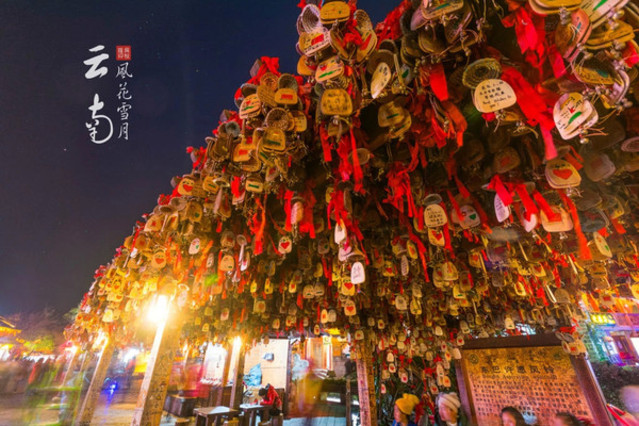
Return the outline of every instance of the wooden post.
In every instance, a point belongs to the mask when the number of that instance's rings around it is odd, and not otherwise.
[[[357,358],[356,362],[360,415],[360,422],[362,426],[377,426],[377,402],[375,392],[372,354],[367,339],[356,347]]]
[[[606,403],[598,383],[590,365],[584,356],[571,356],[571,361],[576,373],[577,380],[584,392],[584,395],[591,409],[594,420],[597,425],[610,426],[614,424],[606,407]]]
[[[286,383],[283,398],[283,413],[285,418],[288,418],[290,410],[290,405],[291,403],[290,398],[290,394],[292,378],[292,370],[293,366],[292,353],[292,345],[290,339],[288,342],[287,356],[286,375]]]
[[[169,321],[165,320],[158,327],[140,391],[131,426],[146,426],[159,425],[162,417],[164,404],[176,349],[178,348],[182,322],[174,320]]]
[[[232,346],[227,343],[223,347],[225,352],[225,356],[224,365],[221,383],[216,396],[215,405],[220,406],[222,405],[223,399],[224,390],[227,385],[228,381],[228,377],[232,356],[231,350]]]
[[[100,393],[112,358],[115,347],[113,340],[110,336],[106,341],[97,364],[88,390],[79,413],[77,424],[80,426],[89,426],[91,422],[97,402]]]
[[[238,409],[243,400],[243,381],[245,358],[245,345],[241,342],[238,349],[239,351],[239,355],[235,372],[234,379],[231,392],[230,401],[230,408]]]
[[[351,381],[349,377],[346,381],[345,405],[345,408],[346,426],[351,426],[352,424],[352,408],[351,406],[352,402],[351,385]]]
[[[80,357],[81,349],[76,347],[76,349],[69,363],[61,381],[61,385],[64,386],[67,382],[69,378],[70,374],[72,374],[74,370],[78,360]]]

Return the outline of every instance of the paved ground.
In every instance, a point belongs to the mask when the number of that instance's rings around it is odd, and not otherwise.
[[[43,405],[33,408],[29,408],[29,402],[24,394],[0,394],[0,426],[41,425],[53,425],[58,421],[58,410],[53,408],[49,405]],[[91,426],[121,426],[130,425],[133,416],[137,393],[117,393],[111,394],[104,391],[101,395]],[[319,407],[311,423],[312,426],[346,426],[344,407],[339,405],[326,405]],[[309,426],[303,418],[286,419],[283,426]],[[163,418],[162,426],[174,425],[175,419],[169,416]],[[190,423],[194,426],[194,420]]]

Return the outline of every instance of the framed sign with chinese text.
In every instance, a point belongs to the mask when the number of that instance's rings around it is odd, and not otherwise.
[[[471,414],[474,424],[485,425],[500,425],[499,413],[504,406],[513,406],[520,410],[528,422],[534,418],[540,424],[552,424],[552,420],[556,412],[567,412],[592,419],[599,425],[612,425],[607,412],[604,401],[587,361],[582,357],[570,356],[564,352],[558,339],[553,335],[544,335],[474,340],[467,344],[462,351],[462,358],[456,365],[460,396],[467,412]]]

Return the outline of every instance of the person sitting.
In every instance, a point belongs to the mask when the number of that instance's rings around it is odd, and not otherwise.
[[[274,425],[279,422],[279,416],[281,412],[282,408],[282,402],[280,396],[272,385],[268,384],[263,388],[258,391],[258,395],[262,398],[261,404],[264,405],[269,406],[269,413],[274,421]]]
[[[416,426],[414,422],[409,419],[415,408],[415,407],[420,401],[418,397],[414,395],[405,393],[402,397],[397,399],[394,406],[394,417],[393,426]]]
[[[435,418],[435,426],[466,426],[470,424],[461,409],[461,402],[457,394],[453,392],[447,393],[441,392],[436,399],[437,407]]]

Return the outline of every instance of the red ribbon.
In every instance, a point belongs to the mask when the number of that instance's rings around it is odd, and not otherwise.
[[[533,213],[534,214],[538,214],[539,210],[528,193],[525,184],[515,184],[515,190],[519,196],[524,206],[524,214],[525,218],[529,221]]]
[[[488,186],[488,188],[496,191],[505,206],[510,206],[513,201],[512,197],[510,193],[505,186],[498,175],[496,173],[491,180]]]
[[[555,221],[559,219],[558,215],[550,206],[543,196],[536,189],[533,193],[533,197],[539,207],[545,214],[549,221]]]
[[[463,198],[468,198],[470,197],[470,193],[463,183],[460,180],[456,174],[453,176],[460,194]]]
[[[354,182],[355,183],[354,187],[354,191],[362,194],[364,193],[362,184],[363,176],[362,170],[360,165],[359,160],[357,153],[357,147],[356,140],[354,136],[352,126],[349,130],[351,142],[351,154],[353,166]]]
[[[445,110],[452,124],[451,128],[452,127],[451,131],[454,131],[458,147],[463,147],[463,135],[467,128],[467,123],[464,117],[455,104],[449,101],[442,101],[441,104]]]
[[[444,101],[448,100],[449,96],[447,85],[446,76],[444,70],[443,64],[440,62],[430,66],[430,85],[433,92],[439,101]]]
[[[399,217],[400,221],[404,226],[406,228],[409,235],[409,239],[417,246],[418,252],[422,266],[422,268],[424,275],[425,281],[428,282],[430,281],[427,271],[428,267],[426,256],[427,250],[424,244],[418,236],[413,232],[411,224],[405,216],[400,214]]]
[[[622,52],[622,56],[628,67],[631,68],[639,62],[639,55],[633,43],[627,43],[624,49]]]
[[[557,192],[561,195],[562,200],[569,210],[571,214],[576,235],[579,247],[579,255],[582,260],[591,260],[592,256],[590,250],[588,246],[588,242],[581,228],[580,220],[578,214],[576,207],[572,201],[565,193],[562,189]]]
[[[316,199],[314,195],[312,190],[312,186],[309,184],[303,194],[304,200],[304,213],[302,222],[299,226],[300,233],[308,233],[313,240],[316,236],[313,218],[313,209],[316,203]]]
[[[375,30],[378,40],[378,47],[380,42],[387,39],[395,40],[399,38],[402,33],[400,25],[400,19],[406,10],[411,8],[411,0],[404,0],[401,4],[389,13],[383,21],[377,24]]]
[[[610,221],[613,226],[615,230],[618,234],[625,234],[626,232],[625,228],[622,225],[618,220],[617,218],[611,218]]]
[[[447,190],[447,194],[450,202],[452,206],[458,217],[459,221],[462,221],[463,217],[463,215],[459,205],[458,204],[455,198],[452,194],[450,190]]]
[[[242,194],[241,193],[241,177],[239,176],[234,176],[232,181],[231,184],[231,189],[232,193],[236,198],[240,198]]]
[[[327,129],[323,126],[319,126],[320,137],[320,141],[321,141],[324,158],[324,161],[329,164],[332,160],[331,148]]]
[[[555,126],[553,118],[550,112],[550,107],[545,103],[543,99],[524,78],[521,73],[511,66],[503,66],[502,79],[511,85],[517,97],[517,102],[527,119],[529,124],[533,126],[539,124],[544,141],[546,150],[546,159],[549,160],[556,157],[557,155],[552,136],[550,132]]]
[[[293,191],[291,191],[287,189],[284,194],[285,204],[284,208],[286,213],[285,230],[289,232],[292,230],[291,207],[291,202],[293,195]]]

